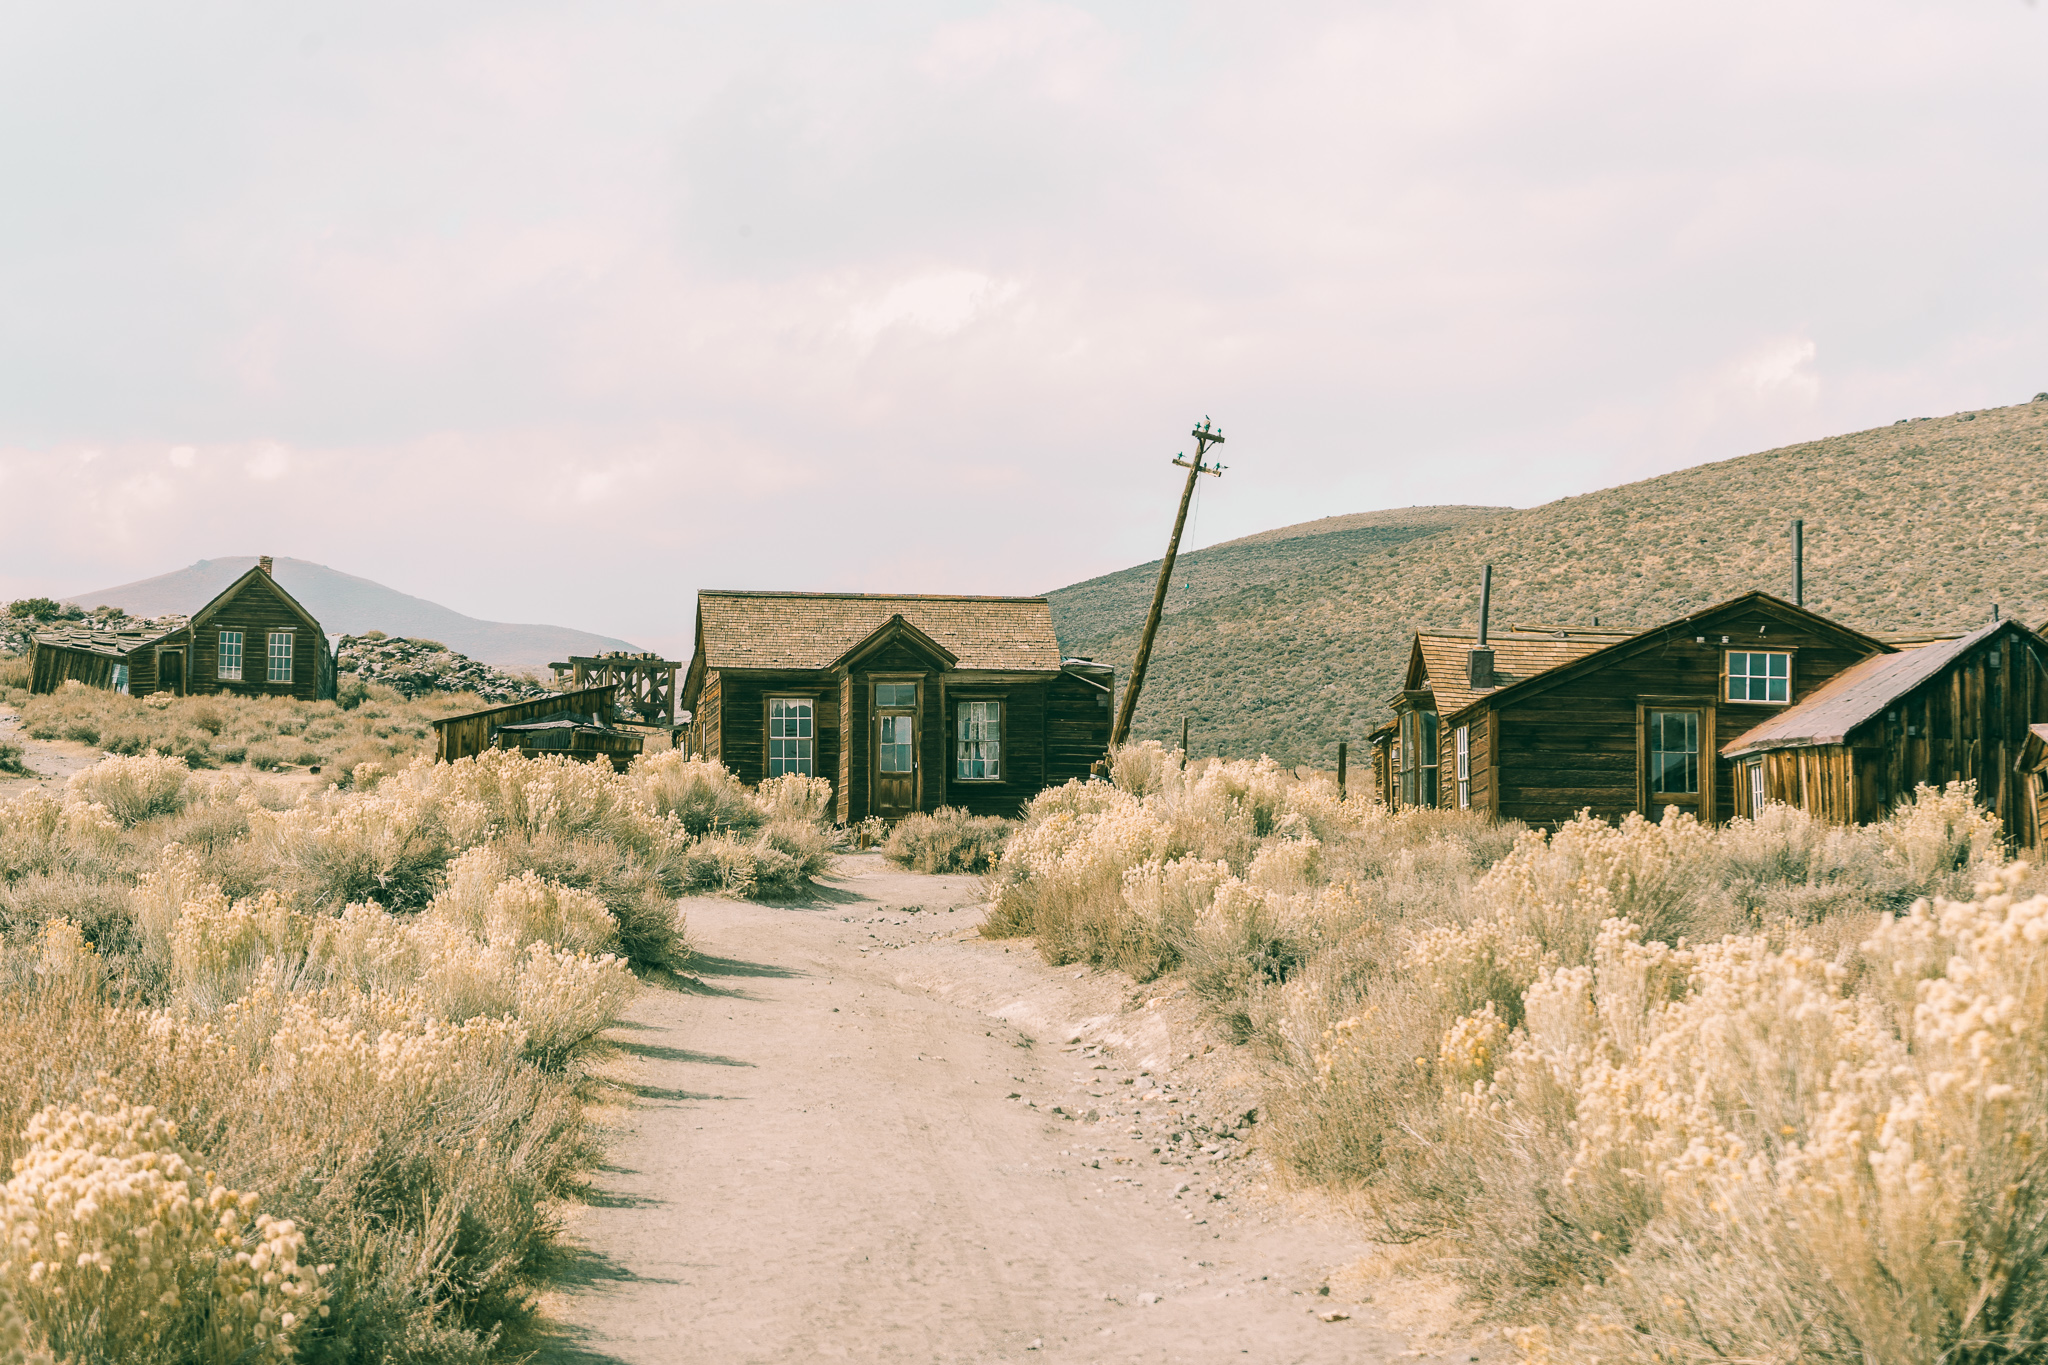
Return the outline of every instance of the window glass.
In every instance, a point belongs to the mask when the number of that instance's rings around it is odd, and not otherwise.
[[[1650,788],[1653,795],[1696,795],[1698,791],[1698,736],[1699,712],[1689,711],[1652,711],[1649,716],[1650,762]]]
[[[1732,701],[1750,701],[1784,703],[1789,701],[1789,670],[1790,654],[1785,652],[1733,651],[1728,654],[1728,699]]]
[[[913,683],[877,683],[875,687],[875,703],[878,708],[902,707],[907,708],[916,706],[917,686]]]
[[[270,632],[268,638],[268,660],[267,681],[275,683],[292,681],[293,645],[293,634],[289,632]]]
[[[971,701],[961,703],[958,713],[956,754],[958,778],[964,780],[996,780],[1000,778],[1000,703],[996,701]]]
[[[880,718],[880,741],[878,749],[878,770],[885,774],[906,774],[913,771],[914,738],[915,719],[909,716],[889,715]]]
[[[239,631],[219,631],[217,659],[217,677],[224,680],[240,680],[242,676],[242,661],[243,633]]]
[[[118,694],[129,694],[129,667],[124,664],[116,664],[114,671],[114,689]]]
[[[813,731],[813,701],[801,698],[779,698],[770,700],[768,776],[792,774],[813,775],[815,737]]]

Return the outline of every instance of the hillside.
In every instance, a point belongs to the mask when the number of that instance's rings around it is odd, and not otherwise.
[[[389,635],[439,641],[454,651],[502,669],[545,671],[547,664],[573,653],[590,654],[606,650],[638,648],[622,640],[553,625],[504,623],[480,620],[368,580],[305,561],[278,557],[274,562],[275,579],[318,619],[327,633],[357,635],[376,629]],[[133,583],[72,594],[67,599],[87,607],[111,604],[136,616],[193,613],[257,562],[253,555],[201,560],[186,568]]]
[[[1806,604],[1873,633],[1961,630],[1987,620],[1993,604],[2033,624],[2048,618],[2048,552],[2041,527],[2048,508],[2048,401],[1894,425],[1709,464],[1529,509],[1422,508],[1334,517],[1264,533],[1181,556],[1133,735],[1177,741],[1181,716],[1190,716],[1196,754],[1273,755],[1285,762],[1332,761],[1337,740],[1359,741],[1383,719],[1414,629],[1475,629],[1480,566],[1495,565],[1494,627],[1532,623],[1646,627],[1757,587],[1784,593],[1788,579],[1787,519],[1806,519]],[[1157,561],[1049,593],[1063,650],[1113,663],[1126,676],[1158,569]]]

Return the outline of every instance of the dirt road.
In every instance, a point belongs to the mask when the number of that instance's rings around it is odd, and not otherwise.
[[[636,1362],[924,1361],[1358,1362],[1418,1355],[1491,1360],[1493,1351],[1431,1336],[1411,1345],[1375,1313],[1429,1329],[1449,1322],[1416,1322],[1416,1297],[1343,1271],[1370,1251],[1351,1224],[1292,1213],[1267,1188],[1249,1077],[1183,999],[1151,997],[1118,975],[1046,967],[1027,945],[980,940],[977,880],[900,874],[871,855],[845,858],[825,901],[798,909],[711,900],[685,902],[701,980],[695,993],[649,992],[617,1035],[631,1095],[592,1206],[579,1210],[569,1230],[585,1258],[546,1307],[563,1328],[542,1360]]]

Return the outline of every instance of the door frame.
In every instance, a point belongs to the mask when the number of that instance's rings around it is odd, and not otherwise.
[[[1647,819],[1657,819],[1651,808],[1652,794],[1649,789],[1648,716],[1653,711],[1693,711],[1699,714],[1697,759],[1701,786],[1691,810],[1702,824],[1717,823],[1716,793],[1719,761],[1716,734],[1716,705],[1693,697],[1637,697],[1636,710],[1636,809]],[[1658,805],[1676,805],[1684,810],[1685,802],[1665,801]]]
[[[910,716],[912,724],[911,794],[909,814],[922,810],[926,765],[922,752],[925,728],[928,674],[897,671],[862,675],[860,685],[865,688],[868,715],[866,755],[870,815],[881,816],[879,796],[882,774],[879,766],[881,721],[884,715]],[[916,687],[916,698],[910,708],[898,706],[882,707],[876,704],[874,689],[879,684],[908,684]]]
[[[178,684],[171,694],[180,697],[187,695],[190,685],[189,669],[190,653],[185,647],[160,648],[157,652],[156,666],[157,670],[157,690],[167,690],[163,688],[164,659],[169,656],[175,656],[178,660]]]

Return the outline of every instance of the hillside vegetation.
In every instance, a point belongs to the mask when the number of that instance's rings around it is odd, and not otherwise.
[[[1407,509],[1306,523],[1181,556],[1132,738],[1177,739],[1181,716],[1191,717],[1194,752],[1331,763],[1338,740],[1359,741],[1383,719],[1415,629],[1476,629],[1479,568],[1494,564],[1494,629],[1530,623],[1646,627],[1758,587],[1784,593],[1789,576],[1788,518],[1806,519],[1806,605],[1872,633],[1959,631],[1987,620],[1993,604],[2029,623],[2048,617],[2048,569],[2039,528],[2048,505],[2048,401],[1890,426],[1718,462],[1525,510],[1461,507]],[[1049,593],[1063,649],[1129,669],[1158,567],[1155,562]]]

